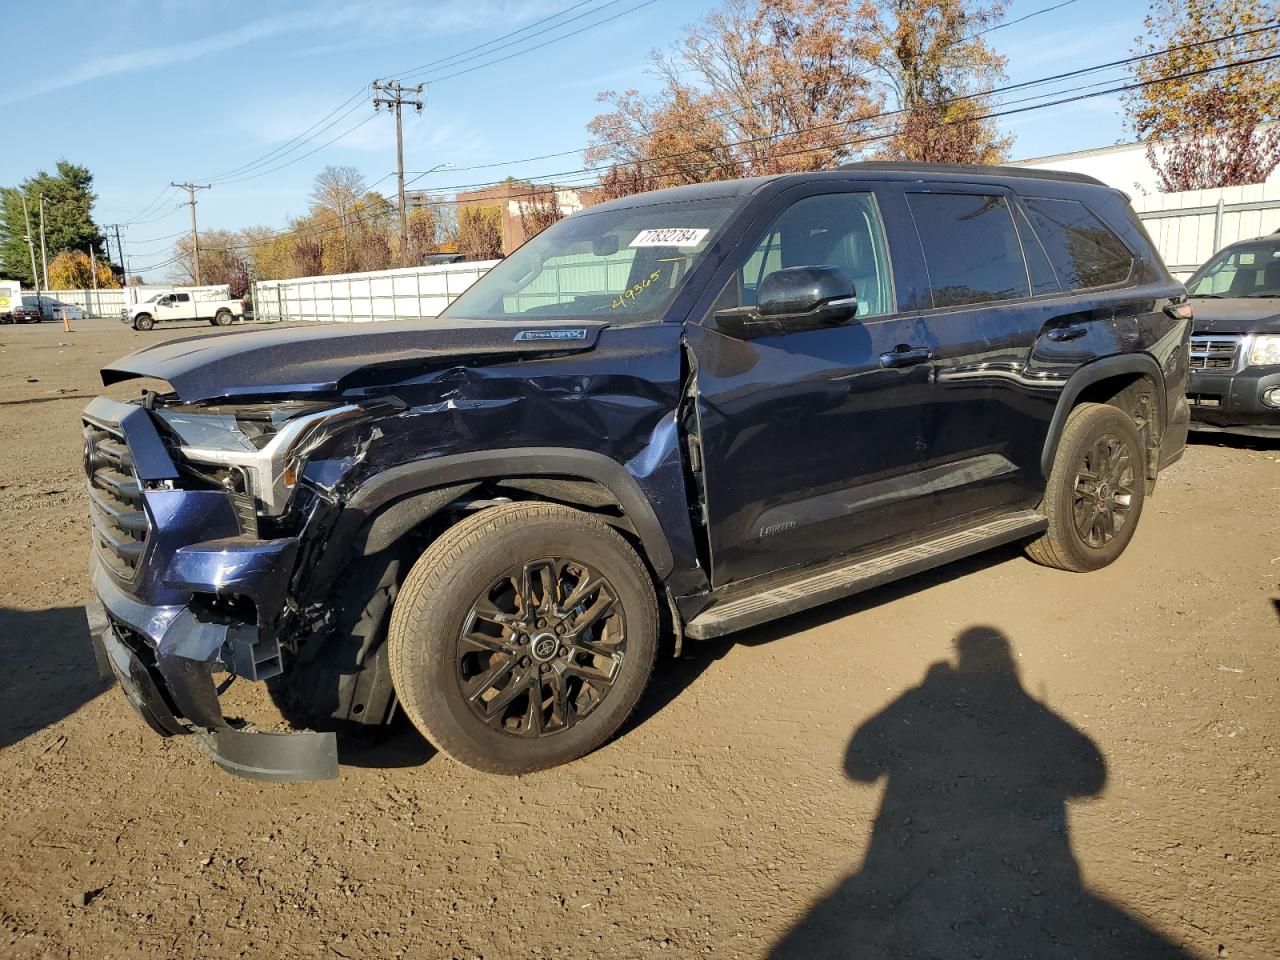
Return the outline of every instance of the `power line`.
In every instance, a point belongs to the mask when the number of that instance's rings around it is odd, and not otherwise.
[[[464,63],[489,56],[497,51],[521,44],[533,38],[559,29],[569,24],[598,13],[609,7],[623,1],[621,0],[606,0],[608,1],[595,8],[582,13],[563,21],[533,32],[504,44],[493,47],[480,53],[476,53],[471,56],[463,57],[459,54],[433,63],[426,64],[403,73],[399,75],[400,79],[429,74]],[[496,40],[480,46],[490,46],[505,37],[501,37]],[[515,31],[504,36],[512,36],[517,33],[526,31]],[[580,3],[568,9],[576,9],[584,4]],[[554,19],[567,11],[562,11],[562,13],[546,19]],[[525,30],[538,24],[529,24]],[[566,34],[570,36],[575,34]]]
[[[226,185],[243,182],[273,173],[307,158],[324,149],[339,140],[344,138],[374,119],[372,114],[337,135],[304,154],[298,156],[264,170],[238,177],[221,181],[219,185]]]
[[[167,184],[152,200],[137,213],[122,222],[123,225],[139,222],[142,217],[147,216],[172,187]]]
[[[362,87],[314,124],[262,156],[237,167],[202,178],[211,182],[222,181],[289,154],[348,116],[360,106],[358,102],[366,95],[367,87]],[[432,64],[427,64],[391,75],[390,79],[402,78],[412,72],[435,66],[445,66],[457,61],[460,56],[490,46],[499,41],[523,33],[536,26],[554,19],[596,0],[583,0],[558,13],[541,19],[489,41],[466,49]],[[339,116],[334,117],[354,102],[355,106]],[[342,137],[335,137],[329,144]],[[611,4],[621,0],[609,0]],[[352,131],[348,130],[343,136]]]
[[[306,130],[254,160],[218,174],[203,178],[211,183],[237,183],[272,173],[305,159],[352,133],[368,121],[361,121],[308,152],[263,170],[248,173],[272,160],[282,159],[336,124],[360,107],[357,102],[339,116],[334,116],[365,95],[366,88],[362,88]],[[444,80],[503,62],[590,30],[657,2],[657,0],[646,0],[638,5],[569,33],[506,56],[437,78]],[[555,19],[594,0],[584,0],[557,13],[541,19],[486,43],[477,45],[436,63],[437,69],[466,61],[458,59],[461,55],[493,44],[500,40],[526,32],[531,28]],[[529,36],[536,36],[601,10],[621,0],[608,0],[606,4]],[[429,64],[393,75],[401,77],[434,65]],[[481,57],[530,38],[526,37],[521,40],[493,48]],[[154,222],[135,220],[125,222]]]
[[[295,142],[313,139],[310,134],[345,107],[354,102],[362,100],[366,92],[366,87],[362,86],[359,90],[315,123],[299,134],[256,159],[221,173],[201,178],[212,182],[221,180],[265,163],[282,153],[291,152],[291,147]],[[352,111],[348,111],[340,120]],[[331,124],[323,128],[328,129]]]
[[[1267,62],[1278,58],[1271,56],[1234,62],[1204,69],[1111,88],[1093,93],[1069,97],[1002,111],[996,111],[954,122],[968,122],[1024,112],[1115,93],[1221,71],[1258,62]],[[1098,65],[978,93],[952,98],[944,103],[1001,93],[1008,90],[1023,89],[1059,79],[1077,76],[1155,56],[1161,56],[1176,50],[1205,45],[1274,29],[1274,24],[1268,26],[1217,37],[1191,44],[1182,45],[1140,56]],[[218,248],[223,250],[248,249],[281,237],[296,234],[303,237],[315,236],[330,232],[338,228],[310,228],[305,227],[281,230],[261,239],[238,244],[233,244]],[[890,133],[867,136],[835,144],[827,144],[826,148],[849,146],[889,139],[897,133]],[[598,177],[599,173],[596,168],[583,168],[543,176],[560,178],[574,176]],[[849,126],[904,112],[899,110],[886,112],[872,117],[865,117],[822,126]],[[494,186],[502,180],[477,184],[462,184],[437,188],[442,192],[476,187]],[[667,159],[675,159],[698,151],[687,151],[680,153],[640,159],[639,163],[652,163]],[[363,222],[385,214],[386,210],[378,210],[369,215],[358,218],[356,222]],[[778,156],[812,152],[812,148],[805,148]],[[807,132],[809,128],[788,132],[786,136]],[[540,185],[542,190],[558,184],[545,182]],[[714,168],[727,166],[727,161],[709,165]],[[541,191],[535,188],[527,196],[537,196]],[[439,202],[446,205],[461,202],[456,200]],[[673,174],[656,174],[651,176],[667,177]],[[385,175],[376,182],[386,179]],[[756,140],[773,138],[753,138]],[[531,188],[536,186],[530,182]]]
[[[146,240],[130,240],[132,246],[138,246],[172,239],[182,235],[188,231],[182,230],[172,234],[161,237],[145,239]]]
[[[465,49],[442,59],[406,69],[390,75],[386,79],[391,80],[404,79],[411,75],[436,67],[446,66],[460,57],[514,36],[547,22],[557,19],[565,14],[595,1],[596,0],[580,0],[580,1],[556,13],[540,19],[491,40]],[[611,3],[619,0],[610,0]]]
[[[160,214],[142,220],[124,221],[120,224],[123,226],[130,226],[145,225],[157,222],[172,216],[174,212],[179,211],[184,204],[178,203],[171,208]]]
[[[430,83],[437,83],[460,76],[504,62],[594,29],[656,3],[659,0],[645,0],[639,4],[596,22],[562,35],[505,56],[441,76],[427,78]]]
[[[1280,53],[1211,67],[1146,81],[1141,81],[1090,93],[1085,93],[1005,110],[999,110],[951,121],[941,121],[948,125],[1013,115],[1194,77],[1211,74],[1238,67],[1280,59]],[[260,240],[228,245],[219,249],[248,249],[293,233],[304,239],[333,232],[337,227],[284,230]],[[828,149],[853,146],[885,141],[897,135],[897,130],[887,133],[868,135],[824,146]],[[562,183],[528,181],[531,189],[527,193],[510,195],[507,199],[539,196],[547,187],[566,186]],[[551,176],[563,177],[574,175],[599,176],[592,167]],[[779,158],[814,152],[812,146],[774,155]],[[685,155],[674,154],[663,157],[646,158],[638,163],[650,163]],[[364,222],[384,214],[383,210],[370,215],[358,218],[356,222]],[[723,168],[736,160],[708,164],[710,169]],[[463,202],[456,199],[436,201],[442,205],[456,205]],[[486,184],[464,185],[448,189],[460,189],[467,186],[492,186],[501,181]],[[658,178],[676,176],[674,173],[649,175]]]
[[[1274,30],[1280,21],[1276,21],[1264,26],[1194,42],[1035,79],[988,89],[947,99],[945,103],[951,103],[1003,94],[1128,65],[1145,60],[1165,56],[1173,52],[1191,49]],[[644,141],[656,135],[687,128],[703,121],[693,121],[658,127],[644,134],[568,150],[519,159],[456,167],[455,172],[496,168],[575,155],[596,147],[604,148]],[[858,122],[867,122],[901,114],[901,108],[851,120],[834,121],[824,126],[840,126]],[[708,120],[716,120],[745,111],[749,107],[741,107],[709,115]],[[1022,20],[1057,9],[1077,0],[1068,0],[1056,6],[1042,9],[1026,15]],[[408,182],[414,183],[425,174],[418,171],[409,171],[418,174]],[[726,147],[753,141],[744,140],[727,143]],[[794,134],[789,133],[771,135],[775,138]],[[987,30],[996,29],[1011,24],[998,25]],[[805,130],[822,129],[813,126]]]

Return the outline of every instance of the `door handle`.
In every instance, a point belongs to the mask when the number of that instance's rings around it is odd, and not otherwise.
[[[1051,329],[1047,334],[1048,338],[1055,342],[1066,342],[1077,339],[1086,335],[1088,331],[1087,327],[1080,325],[1076,325]]]
[[[884,368],[900,368],[926,362],[932,359],[933,351],[927,348],[910,346],[905,344],[899,344],[891,351],[881,354],[880,359],[880,365]]]

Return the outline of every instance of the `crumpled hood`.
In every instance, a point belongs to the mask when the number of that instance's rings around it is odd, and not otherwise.
[[[1244,334],[1249,333],[1261,333],[1280,334],[1280,298],[1232,298],[1224,299],[1196,298],[1191,301],[1194,312],[1194,333]]]
[[[349,387],[362,386],[461,362],[489,362],[587,351],[593,349],[605,322],[513,322],[457,320],[422,320],[409,322],[343,323],[300,326],[283,324],[271,329],[225,335],[209,335],[173,340],[144,348],[104,367],[101,373],[105,385],[139,377],[154,378],[168,382],[184,402],[251,396],[335,392]]]

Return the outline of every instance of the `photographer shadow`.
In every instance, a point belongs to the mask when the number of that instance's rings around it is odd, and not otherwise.
[[[771,951],[772,958],[1078,958],[1186,958],[1190,956],[1124,911],[1085,889],[1071,845],[1065,805],[1068,799],[1097,795],[1106,783],[1106,763],[1095,743],[1023,689],[1008,639],[992,627],[973,627],[956,638],[956,661],[933,664],[922,682],[860,727],[849,743],[843,768],[852,781],[869,784],[886,776],[885,792],[861,868],[814,906]]]

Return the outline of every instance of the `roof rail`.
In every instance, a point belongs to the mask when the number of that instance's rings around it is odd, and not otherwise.
[[[1094,177],[1082,173],[996,165],[933,163],[885,161],[859,161],[843,164],[839,169],[852,171],[951,174],[970,176],[1005,177],[1085,183],[1106,186],[1103,182]]]

